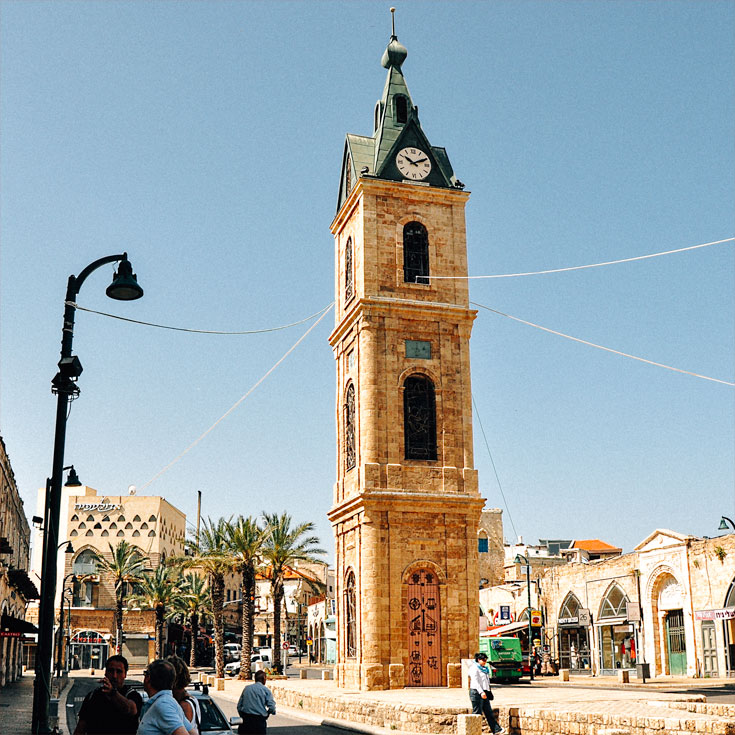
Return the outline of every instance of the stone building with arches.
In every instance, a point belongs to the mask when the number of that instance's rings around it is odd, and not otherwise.
[[[735,533],[713,538],[699,538],[659,528],[637,545],[633,552],[614,558],[585,564],[575,563],[545,571],[542,578],[544,621],[544,642],[550,646],[561,667],[580,674],[610,675],[626,669],[635,675],[637,664],[648,664],[651,677],[668,676],[711,677],[735,676]]]
[[[74,550],[72,554],[65,553],[65,545],[60,547],[57,562],[56,618],[64,601],[64,630],[56,633],[55,666],[58,659],[59,640],[67,651],[65,657],[70,668],[96,668],[103,666],[114,645],[115,590],[112,581],[98,571],[94,553],[110,558],[110,547],[124,540],[137,548],[142,556],[150,560],[149,568],[154,569],[169,557],[183,554],[186,518],[184,513],[161,497],[134,494],[120,495],[100,495],[95,489],[86,486],[72,487],[64,486],[62,490],[59,541],[71,541]],[[124,612],[125,639],[122,652],[134,664],[145,664],[151,656],[154,625],[154,611],[130,610]],[[34,532],[31,578],[39,584],[41,565],[42,531],[37,528]],[[45,488],[38,491],[37,508],[43,510]],[[38,617],[37,605],[29,611],[29,617]]]

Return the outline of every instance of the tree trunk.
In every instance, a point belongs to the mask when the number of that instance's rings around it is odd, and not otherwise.
[[[196,665],[196,651],[198,640],[199,625],[198,614],[197,612],[192,612],[190,616],[191,637],[190,658],[189,664],[190,668],[194,668]]]
[[[274,629],[272,651],[273,649],[273,661],[274,667],[277,673],[283,673],[281,661],[281,608],[283,597],[283,587],[279,580],[275,585],[272,585],[272,592],[274,615],[273,627]]]
[[[224,637],[223,610],[225,591],[224,576],[221,574],[212,575],[210,587],[211,587],[213,613],[214,621],[215,655],[215,669],[217,678],[224,678]]]
[[[121,655],[122,651],[123,625],[123,609],[124,601],[122,591],[121,589],[117,594],[116,604],[115,623],[116,630],[115,633],[115,650],[116,654]]]
[[[241,657],[239,679],[244,680],[250,680],[252,675],[251,666],[252,644],[254,606],[253,602],[255,585],[255,576],[253,568],[246,568],[242,570],[242,635]]]

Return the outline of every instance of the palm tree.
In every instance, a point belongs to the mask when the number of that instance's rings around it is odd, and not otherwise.
[[[193,668],[196,664],[196,649],[199,628],[204,619],[205,614],[211,610],[211,596],[206,578],[193,572],[190,572],[184,576],[180,595],[176,602],[176,610],[189,624],[191,631],[191,645],[189,666]]]
[[[284,578],[287,570],[292,571],[303,578],[307,577],[293,567],[298,562],[322,563],[318,556],[327,553],[317,546],[320,542],[318,538],[312,534],[315,527],[313,522],[304,522],[291,527],[292,519],[287,513],[271,514],[263,512],[263,516],[269,532],[263,551],[263,555],[270,581],[274,613],[274,626],[273,663],[277,671],[282,671],[280,640],[281,617],[280,612],[284,595]]]
[[[211,595],[215,645],[215,671],[218,678],[224,677],[224,620],[223,609],[225,593],[225,574],[232,569],[232,558],[227,545],[227,527],[230,519],[213,520],[209,518],[202,520],[202,527],[197,539],[187,539],[185,546],[186,556],[169,559],[169,563],[185,568],[199,570],[206,575]]]
[[[138,583],[136,592],[131,597],[131,604],[135,604],[143,609],[150,609],[155,611],[155,655],[157,659],[163,658],[163,627],[168,608],[176,605],[177,598],[180,594],[181,572],[160,564],[153,572],[143,574]]]
[[[111,577],[114,583],[116,607],[115,612],[115,650],[117,654],[122,654],[123,622],[123,609],[128,590],[128,585],[138,582],[146,567],[148,560],[137,547],[124,540],[114,546],[109,542],[110,559],[94,551],[99,571]]]
[[[256,585],[256,575],[258,567],[261,564],[263,549],[270,530],[260,527],[256,518],[239,516],[236,521],[227,525],[229,551],[234,559],[233,569],[241,574],[242,600],[242,634],[241,657],[239,678],[250,680],[251,676],[251,658],[253,638],[254,604]]]

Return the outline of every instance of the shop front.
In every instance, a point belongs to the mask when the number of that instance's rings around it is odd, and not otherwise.
[[[109,653],[108,635],[103,635],[93,630],[81,630],[74,634],[69,643],[69,668],[73,670],[86,669],[104,669]]]
[[[627,620],[628,599],[624,592],[617,584],[613,584],[608,590],[601,604],[596,629],[600,675],[613,675],[622,670],[635,670],[637,659],[637,652],[636,633],[634,624]]]
[[[574,594],[569,593],[562,604],[557,621],[559,667],[563,669],[569,669],[571,673],[586,674],[591,674],[591,661],[587,622],[588,618],[587,611],[581,608],[577,598]]]

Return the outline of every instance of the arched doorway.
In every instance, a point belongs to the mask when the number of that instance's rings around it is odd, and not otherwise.
[[[634,625],[627,621],[627,611],[628,597],[617,583],[613,582],[605,593],[600,605],[596,627],[597,631],[599,655],[599,669],[602,675],[613,675],[619,670],[630,670],[635,668],[637,657],[637,649]]]
[[[410,574],[408,580],[406,619],[407,619],[409,670],[408,686],[441,686],[442,682],[441,632],[441,613],[439,581],[436,574],[430,569],[420,568]]]
[[[686,675],[688,662],[684,611],[686,607],[683,587],[669,570],[662,570],[651,587],[651,604],[653,617],[656,667],[657,673],[678,676]]]
[[[587,628],[579,624],[579,611],[581,606],[577,597],[569,591],[559,611],[558,620],[559,666],[577,672],[589,673],[591,669],[590,665],[591,659]]]
[[[69,645],[69,665],[72,670],[90,668],[101,669],[105,667],[109,652],[109,643],[98,631],[90,630],[80,630],[73,635]]]

